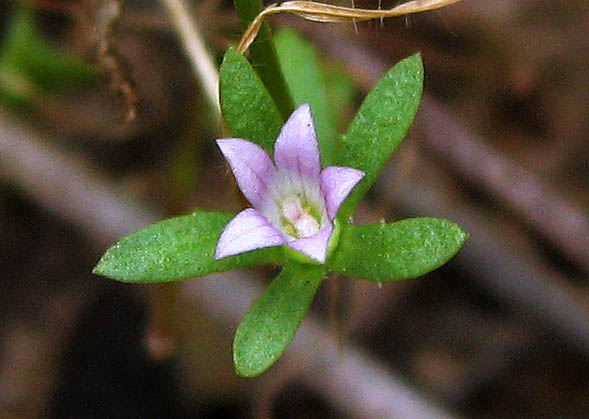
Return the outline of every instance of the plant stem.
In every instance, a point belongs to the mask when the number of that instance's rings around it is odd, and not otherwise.
[[[252,65],[269,91],[278,109],[284,120],[288,119],[294,108],[294,102],[283,75],[278,59],[277,53],[273,42],[270,28],[268,24],[264,23],[257,38],[251,46],[250,49]],[[238,15],[244,30],[251,22],[264,7],[262,0],[233,0]]]

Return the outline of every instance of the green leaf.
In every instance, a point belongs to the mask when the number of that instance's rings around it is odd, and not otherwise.
[[[331,111],[335,119],[335,124],[336,133],[344,129],[347,124],[345,117],[348,111],[350,112],[354,99],[358,92],[358,88],[356,84],[352,79],[348,73],[337,67],[327,67],[323,71],[327,94],[327,98]]]
[[[405,59],[394,66],[377,84],[365,99],[362,105],[341,142],[338,164],[358,169],[365,172],[365,176],[362,180],[353,190],[340,210],[340,216],[345,219],[353,210],[374,182],[383,165],[405,136],[413,120],[422,97],[423,79],[423,68],[420,55],[416,54]]]
[[[245,377],[254,377],[268,369],[281,355],[292,340],[310,305],[326,270],[324,266],[299,264],[292,262],[286,266],[265,291],[260,298],[253,303],[242,320],[237,330],[233,344],[233,356],[236,373]]]
[[[264,22],[261,26],[259,32],[254,41],[249,48],[251,62],[258,75],[268,89],[283,119],[286,120],[294,110],[293,101],[288,87],[281,70],[273,40],[269,22]],[[252,22],[265,7],[264,0],[234,0],[235,10],[239,18],[244,32]]]
[[[329,262],[330,270],[356,278],[379,282],[414,278],[420,276],[441,266],[454,256],[462,246],[468,237],[468,233],[464,232],[459,226],[447,220],[436,218],[412,218],[390,224],[382,223],[364,226],[347,226],[342,233],[339,245]]]
[[[41,37],[35,21],[35,13],[30,8],[18,6],[11,18],[11,22],[0,53],[0,93],[7,99],[25,104],[34,99],[40,94],[57,92],[69,88],[81,85],[95,80],[97,75],[95,68],[65,51],[54,46]]]
[[[223,117],[229,128],[233,137],[246,139],[255,143],[265,149],[268,153],[272,152],[274,143],[284,122],[271,96],[255,71],[245,57],[231,47],[226,53],[220,68],[220,95]]]
[[[215,258],[215,251],[218,240],[226,224],[234,217],[230,214],[214,212],[197,211],[192,214],[164,220],[144,228],[124,238],[108,250],[94,269],[94,273],[120,281],[152,283],[174,281],[266,263],[281,263],[283,258],[282,248],[276,247],[262,249],[217,260]]]
[[[328,104],[324,79],[319,63],[316,52],[311,44],[305,40],[292,29],[283,29],[275,35],[274,40],[282,70],[294,98],[297,107],[304,103],[310,104],[321,151],[321,159],[323,167],[335,164],[335,149],[336,121],[333,107]]]

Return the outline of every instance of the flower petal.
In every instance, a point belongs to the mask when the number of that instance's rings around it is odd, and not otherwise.
[[[365,175],[363,171],[347,167],[330,166],[326,168],[321,172],[320,179],[321,190],[324,196],[327,209],[327,213],[330,220],[334,219],[338,211],[341,204],[345,199],[353,188]]]
[[[320,263],[324,263],[327,257],[329,240],[333,231],[333,226],[330,224],[312,236],[293,240],[287,244],[287,246],[306,255]]]
[[[319,151],[314,125],[311,114],[311,110],[309,104],[304,104],[295,110],[282,128],[274,146],[274,159],[278,168],[282,169],[287,172],[297,174],[301,177],[308,178],[317,178],[321,170]]]
[[[250,208],[241,212],[229,222],[222,233],[217,245],[215,258],[218,259],[261,248],[281,245],[286,243],[284,236],[268,222],[264,216],[256,210]]]
[[[261,208],[265,200],[275,172],[275,168],[271,159],[261,147],[249,141],[237,138],[230,138],[226,139],[218,139],[217,144],[228,162],[237,181],[239,188],[251,204],[256,208]]]

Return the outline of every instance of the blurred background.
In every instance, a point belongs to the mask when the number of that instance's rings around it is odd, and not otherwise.
[[[316,46],[334,106],[341,110],[340,133],[344,131],[368,90],[396,61],[420,50],[425,64],[425,97],[412,130],[356,213],[355,222],[366,223],[424,215],[444,217],[461,224],[472,235],[464,248],[449,264],[420,279],[381,285],[341,278],[325,281],[305,323],[284,357],[268,372],[256,379],[239,379],[232,371],[231,340],[239,318],[277,270],[267,267],[158,286],[126,285],[91,275],[91,269],[106,249],[121,237],[152,222],[198,208],[237,211],[244,206],[214,142],[220,131],[164,5],[153,1],[73,0],[0,1],[0,418],[584,418],[589,417],[589,291],[589,165],[589,3],[585,0],[551,1],[465,1],[440,10],[403,18],[343,25],[311,23],[290,15],[270,18],[273,28],[292,27]],[[216,64],[227,47],[236,44],[242,32],[230,1],[206,0],[186,2]],[[356,0],[356,7],[389,8],[395,3]]]

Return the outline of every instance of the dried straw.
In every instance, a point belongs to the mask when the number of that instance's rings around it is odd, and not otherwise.
[[[242,37],[237,48],[243,54],[255,39],[266,17],[270,15],[281,13],[291,13],[312,21],[328,23],[338,23],[387,18],[422,12],[432,10],[456,3],[462,0],[414,0],[397,6],[391,9],[385,10],[358,9],[354,8],[343,7],[309,1],[299,1],[295,0],[282,3],[269,5],[261,12],[256,17],[251,23]]]

